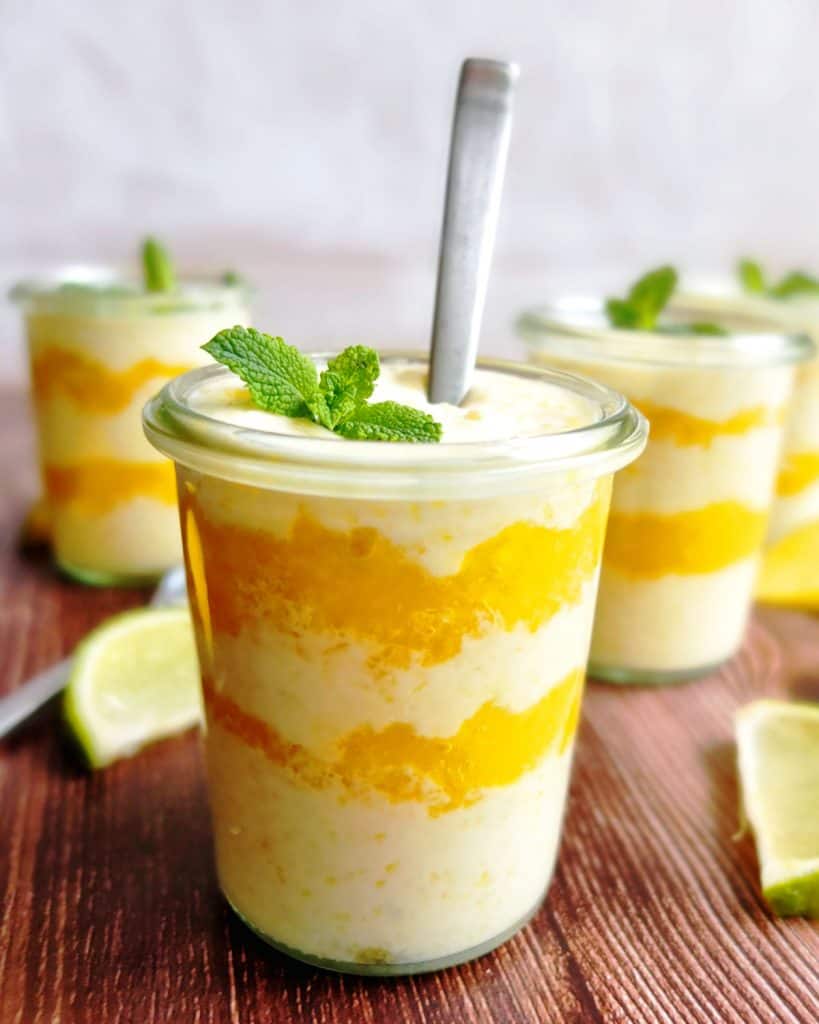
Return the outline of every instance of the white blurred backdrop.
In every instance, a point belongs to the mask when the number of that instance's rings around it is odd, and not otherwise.
[[[254,278],[259,288],[257,324],[299,343],[336,345],[354,341],[425,344],[428,333],[451,109],[459,62],[467,54],[518,60],[522,73],[485,334],[487,350],[513,352],[509,321],[516,309],[558,288],[624,281],[653,262],[670,260],[697,272],[729,268],[740,250],[777,264],[819,268],[819,76],[816,71],[819,7],[815,0],[429,0],[100,0],[0,0],[0,288],[26,273],[68,260],[128,261],[146,231],[165,238],[184,268],[233,266]],[[15,312],[6,305],[0,315],[0,377],[23,373]]]

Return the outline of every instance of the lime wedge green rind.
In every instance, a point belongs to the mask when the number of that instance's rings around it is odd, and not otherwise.
[[[813,872],[794,879],[765,888],[763,894],[766,901],[778,916],[802,916],[819,919],[819,867]]]
[[[763,896],[773,911],[780,916],[802,916],[819,918],[819,704],[764,699],[753,702],[738,711],[735,720],[739,771],[745,815],[755,837],[759,861]]]
[[[184,730],[201,720],[201,711],[196,654],[190,615],[186,608],[142,609],[115,616],[93,631],[76,650],[73,671],[64,696],[64,720],[90,768],[102,768],[120,758],[130,756],[149,743]]]

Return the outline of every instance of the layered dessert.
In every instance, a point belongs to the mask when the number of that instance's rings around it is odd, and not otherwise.
[[[183,287],[170,296],[143,293],[136,287],[108,284],[76,286],[63,281],[30,287],[19,293],[25,312],[42,477],[56,561],[63,570],[84,581],[101,583],[138,582],[153,578],[181,558],[173,466],[146,442],[141,429],[141,408],[162,383],[207,359],[200,347],[218,329],[247,316],[241,289],[204,285]]]
[[[617,330],[606,324],[598,304],[568,303],[526,317],[523,322],[535,361],[568,367],[622,390],[650,421],[650,439],[644,456],[619,476],[614,491],[591,653],[591,672],[616,681],[665,682],[702,675],[731,656],[742,641],[768,521],[794,373],[793,362],[809,354],[808,344],[776,334],[770,321],[743,322],[732,332],[730,320],[708,332]]]
[[[782,463],[776,486],[776,499],[773,506],[757,591],[760,600],[803,607],[819,608],[819,361],[815,360],[799,370],[786,431]],[[815,341],[819,341],[819,303],[809,332]]]
[[[774,502],[771,510],[756,594],[762,601],[819,609],[819,362],[815,359],[798,368],[787,421]],[[786,330],[806,333],[816,342],[819,338],[819,282],[801,273],[787,275],[777,284],[768,285],[760,279],[759,286],[765,293],[740,294],[737,287],[724,280],[711,283],[710,294],[699,298],[701,304],[730,305],[740,316],[742,311],[778,322]]]
[[[340,969],[372,973],[399,973],[445,966],[489,950],[514,932],[537,908],[549,882],[558,846],[583,682],[613,470],[641,448],[643,426],[635,416],[593,469],[584,468],[590,454],[525,465],[524,455],[552,435],[589,445],[589,425],[603,426],[600,401],[578,384],[507,369],[481,369],[463,406],[426,405],[424,364],[396,358],[383,367],[373,400],[405,402],[434,413],[444,429],[440,445],[359,444],[305,421],[255,409],[234,376],[224,371],[194,376],[182,399],[167,390],[145,413],[149,437],[177,459],[185,554],[199,647],[207,721],[206,754],[220,884],[233,907],[264,939],[301,958]],[[168,425],[180,407],[203,415],[211,426],[198,441]],[[301,479],[289,471],[301,459]]]

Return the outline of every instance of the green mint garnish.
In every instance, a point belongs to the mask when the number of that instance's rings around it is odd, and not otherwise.
[[[414,408],[390,401],[371,404],[364,404],[358,407],[351,417],[341,422],[335,427],[335,431],[348,439],[378,441],[437,442],[441,440],[442,427],[430,415]]]
[[[608,298],[605,307],[611,326],[620,328],[669,334],[726,335],[727,331],[718,324],[706,322],[696,322],[689,324],[659,324],[659,318],[675,290],[678,282],[678,274],[673,267],[666,265],[649,272],[638,280],[630,289],[625,298]]]
[[[145,288],[149,292],[170,292],[176,287],[176,277],[172,262],[166,250],[154,238],[148,238],[143,242],[142,255]]]
[[[609,298],[606,302],[606,309],[612,326],[640,330],[653,330],[656,326],[659,315],[666,305],[676,287],[678,277],[673,267],[664,266],[650,272],[638,280],[630,289],[625,299]]]
[[[760,265],[754,261],[745,259],[740,261],[737,268],[737,272],[744,290],[749,293],[764,294],[767,290],[767,286],[764,274]]]
[[[819,294],[819,280],[811,275],[800,271],[796,271],[788,274],[777,284],[769,290],[772,297],[784,299],[798,294]]]
[[[264,410],[286,416],[309,419],[349,439],[433,443],[441,440],[442,428],[428,413],[390,401],[368,404],[380,371],[378,355],[374,350],[363,346],[350,347],[328,361],[327,368],[319,375],[312,360],[279,338],[239,325],[220,332],[203,347],[216,361],[228,367],[245,383],[254,403]]]
[[[819,279],[803,271],[793,271],[787,274],[777,283],[768,284],[760,264],[744,258],[738,265],[737,272],[741,283],[745,291],[752,294],[757,294],[777,299],[786,299],[794,296],[809,294],[815,295],[819,294]]]
[[[655,329],[658,333],[670,335],[682,335],[689,336],[693,335],[708,336],[727,336],[730,332],[718,324],[709,322],[697,321],[698,322],[673,324],[673,323],[658,325]]]
[[[727,336],[730,332],[720,325],[712,322],[694,322],[690,324],[683,325],[685,333],[710,336]]]
[[[240,274],[233,270],[226,270],[222,275],[221,282],[224,286],[233,287],[237,287],[242,284],[242,278]]]

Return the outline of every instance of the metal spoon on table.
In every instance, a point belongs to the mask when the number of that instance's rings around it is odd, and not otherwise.
[[[516,64],[473,58],[463,62],[458,89],[451,138],[444,218],[440,247],[428,390],[429,401],[460,404],[470,387],[475,364],[511,131],[513,90],[519,73]]]
[[[30,718],[50,700],[63,690],[70,676],[73,658],[68,657],[28,680],[12,692],[0,699],[0,740]],[[181,565],[167,571],[162,577],[149,602],[149,607],[161,607],[183,603],[186,598],[186,588],[184,570]]]

